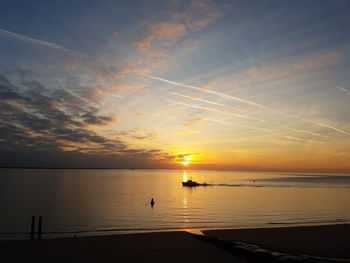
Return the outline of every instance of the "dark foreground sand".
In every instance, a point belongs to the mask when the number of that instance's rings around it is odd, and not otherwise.
[[[192,262],[224,262],[237,263],[244,262],[248,259],[252,262],[266,262],[260,257],[243,256],[245,259],[239,257],[242,253],[217,244],[216,239],[208,238],[216,242],[209,242],[207,237],[199,239],[187,232],[180,231],[176,232],[165,232],[132,234],[73,238],[51,239],[37,241],[0,241],[0,262],[7,262],[115,262]],[[217,238],[254,244],[273,251],[299,255],[301,254],[319,257],[342,259],[350,259],[350,225],[341,224],[337,225],[268,228],[223,230],[213,230],[203,231],[207,236]]]
[[[4,241],[0,242],[0,262],[6,262],[110,262],[174,262],[178,263],[187,262],[225,262],[236,263],[247,262],[211,244],[203,242],[193,237],[190,233],[180,231],[178,232],[163,232],[157,233],[135,234],[103,236],[57,239],[51,239],[36,241]]]
[[[213,230],[203,231],[207,236],[248,243],[253,244],[278,252],[282,252],[292,254],[302,254],[320,257],[342,259],[350,259],[350,224],[339,224],[337,225],[309,226],[297,227],[260,228],[256,229]]]

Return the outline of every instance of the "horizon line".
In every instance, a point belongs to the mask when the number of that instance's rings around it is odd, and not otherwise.
[[[221,171],[244,172],[292,172],[299,173],[303,172],[308,173],[314,172],[319,173],[327,172],[334,173],[350,173],[350,169],[341,170],[331,169],[299,169],[295,170],[291,169],[237,169],[212,169],[208,168],[204,169],[192,169],[187,167],[186,169],[180,168],[149,168],[145,167],[141,168],[131,168],[109,167],[55,167],[33,166],[0,166],[0,169],[40,169],[45,170],[43,169],[54,170],[168,170],[191,171]]]

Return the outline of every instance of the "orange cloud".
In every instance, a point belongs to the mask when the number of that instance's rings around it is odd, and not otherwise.
[[[144,51],[150,48],[151,46],[151,44],[154,39],[154,37],[152,36],[148,36],[148,37],[141,39],[137,41],[131,43],[131,45],[137,49],[137,50]]]
[[[182,127],[188,128],[192,128],[195,124],[202,122],[204,120],[201,118],[197,118],[188,120],[183,124],[182,123]]]
[[[297,70],[315,70],[327,67],[335,64],[339,62],[341,57],[339,53],[335,52],[331,52],[333,53],[328,53],[317,55],[316,55],[303,59],[297,63],[293,65],[293,68]]]
[[[125,82],[123,83],[122,83],[115,85],[111,86],[110,88],[114,90],[120,90],[137,91],[141,90],[145,87],[143,85],[131,83]]]
[[[200,30],[212,24],[220,18],[223,14],[223,13],[213,1],[193,0],[188,10],[183,16],[182,18],[189,29],[195,31]]]
[[[160,40],[164,39],[168,39],[177,40],[181,37],[186,33],[186,29],[185,25],[179,22],[167,21],[166,22],[162,22],[151,24],[149,25],[149,29],[152,35],[156,38],[160,39]]]
[[[335,52],[330,53],[325,53],[296,59],[288,58],[288,60],[293,60],[293,62],[286,61],[286,58],[268,61],[258,66],[250,68],[241,72],[234,77],[238,78],[247,78],[255,82],[266,83],[264,82],[276,81],[284,79],[292,78],[298,76],[303,73],[319,70],[323,69],[338,63],[341,57],[339,53]]]
[[[148,22],[144,22],[143,25],[147,27],[149,32],[149,35],[137,41],[130,44],[138,50],[143,52],[148,51],[153,47],[151,46],[158,42],[163,41],[169,43],[162,43],[167,46],[171,45],[185,35],[186,31],[185,25],[181,23],[173,21],[163,21],[159,22],[153,23]]]
[[[223,13],[220,8],[211,1],[207,1],[193,0],[184,12],[170,14],[167,20],[152,22],[143,22],[141,25],[145,27],[148,33],[140,39],[129,44],[139,52],[139,56],[130,63],[136,66],[134,68],[142,72],[145,71],[149,74],[156,69],[166,70],[172,68],[177,67],[178,63],[171,58],[170,48],[177,44],[187,34],[204,28],[214,23],[217,19],[221,17]],[[175,1],[170,3],[172,7],[182,4],[181,2]]]

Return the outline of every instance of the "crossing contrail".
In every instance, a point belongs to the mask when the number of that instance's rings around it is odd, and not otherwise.
[[[233,96],[220,92],[212,90],[201,88],[194,86],[181,83],[149,75],[146,75],[146,77],[156,80],[157,80],[174,85],[178,86],[192,89],[204,92],[210,94],[212,94],[226,98],[243,103],[273,112],[283,116],[286,116],[294,119],[301,120],[307,122],[336,131],[350,137],[349,133],[338,128],[334,127],[330,125],[320,123],[310,120],[304,118],[300,118],[296,116],[289,114],[284,113],[282,112],[260,104]]]
[[[227,108],[233,108],[230,106],[226,105],[219,103],[218,103],[211,101],[206,100],[194,97],[185,95],[175,92],[170,92],[171,94],[182,97],[187,98],[193,100],[194,100],[211,104],[224,107]],[[241,111],[243,111],[247,113],[252,113],[253,115],[257,115],[261,116],[263,115],[255,112],[253,113],[246,110],[238,109]],[[265,120],[257,118],[257,120],[264,121],[265,123]]]
[[[219,123],[227,125],[236,126],[251,129],[259,130],[276,135],[281,137],[298,141],[311,141],[309,140],[308,140],[292,136],[284,135],[270,130],[270,129],[255,127],[244,125],[236,124],[229,122],[219,120],[211,119],[202,119],[204,120]]]
[[[196,90],[204,92],[210,94],[212,94],[226,98],[243,103],[247,104],[277,113],[281,113],[278,111],[273,109],[257,103],[247,100],[243,99],[233,96],[227,94],[212,90],[201,88],[194,86],[181,83],[173,81],[168,80],[163,78],[155,77],[150,75],[146,75],[146,77],[164,82],[178,86],[180,86]]]
[[[226,106],[226,105],[214,102],[202,99],[189,96],[185,95],[175,92],[169,92],[174,95],[184,97],[182,98],[187,98],[189,99],[203,102],[215,105],[220,106],[227,108],[229,108],[229,106]]]
[[[263,121],[263,122],[265,121],[257,118],[256,118],[241,114],[224,111],[210,108],[204,107],[201,106],[184,103],[171,100],[165,100],[167,101],[171,103],[172,103],[188,107],[205,110],[207,111],[216,112],[222,114],[229,115],[241,118],[251,119],[254,120]]]
[[[303,120],[317,125],[327,128],[332,129],[350,137],[350,134],[349,133],[344,131],[332,126],[325,124],[324,124],[310,120],[306,119],[301,119]]]
[[[338,89],[348,94],[349,95],[350,95],[350,91],[346,89],[339,87],[335,87]]]

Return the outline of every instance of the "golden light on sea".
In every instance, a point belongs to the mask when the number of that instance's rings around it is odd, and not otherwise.
[[[187,180],[187,173],[188,172],[184,171],[183,176],[183,182],[186,182]]]

